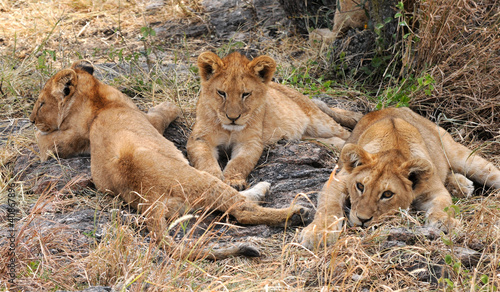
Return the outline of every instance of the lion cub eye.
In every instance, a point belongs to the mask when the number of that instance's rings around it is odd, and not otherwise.
[[[362,194],[364,191],[364,185],[359,182],[356,183],[356,187]]]
[[[246,92],[242,94],[242,99],[244,99],[251,95],[253,93],[249,92]]]
[[[384,191],[381,196],[381,199],[388,199],[393,197],[394,195],[394,193],[390,191]]]
[[[40,109],[44,104],[44,102],[40,102],[39,107]]]
[[[224,91],[218,90],[217,89],[217,94],[223,98],[225,99],[226,97],[226,93]]]

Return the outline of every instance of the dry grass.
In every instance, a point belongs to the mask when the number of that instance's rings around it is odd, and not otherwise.
[[[22,291],[80,290],[92,285],[107,285],[123,291],[297,291],[495,291],[500,284],[498,245],[500,237],[499,191],[479,193],[473,198],[457,200],[462,227],[448,236],[427,237],[418,233],[424,215],[405,211],[388,218],[384,225],[365,230],[348,228],[335,245],[319,251],[309,251],[297,244],[297,230],[291,229],[268,238],[253,238],[247,239],[260,247],[263,256],[259,259],[233,258],[216,262],[179,260],[175,255],[190,243],[218,240],[211,231],[200,239],[189,236],[176,245],[161,250],[139,232],[140,221],[137,215],[126,213],[117,201],[90,190],[84,195],[72,195],[67,189],[30,195],[19,183],[11,165],[24,149],[35,143],[31,129],[4,141],[0,153],[0,202],[5,203],[9,185],[14,188],[19,209],[16,257],[18,264],[17,284]],[[205,22],[199,1],[167,1],[169,5],[153,12],[146,9],[148,3],[141,1],[72,1],[0,1],[0,30],[1,120],[27,117],[39,90],[50,75],[82,56],[96,63],[104,80],[126,92],[143,108],[167,99],[174,101],[185,111],[185,120],[189,122],[199,88],[196,72],[192,65],[200,50],[210,49],[222,52],[237,45],[224,43],[224,47],[214,45],[203,39],[162,40],[151,35],[141,40],[141,28],[178,18],[194,22]],[[421,5],[421,12],[417,65],[422,72],[429,72],[436,80],[436,93],[431,96],[417,96],[412,105],[430,113],[437,107],[448,119],[454,118],[449,128],[455,137],[473,148],[480,148],[495,164],[500,165],[498,141],[499,73],[498,1],[490,0],[479,3],[463,0],[429,1]],[[277,75],[286,80],[292,79],[298,68],[311,66],[310,57],[319,57],[302,39],[288,38],[278,43],[269,42],[261,45],[263,51],[276,58],[281,65]],[[101,235],[87,234],[57,224],[49,225],[40,218],[51,212],[69,212],[85,207],[113,216],[111,223],[103,226]],[[390,246],[391,227],[417,231],[413,237],[400,239],[405,245]],[[459,260],[457,249],[469,247],[479,252],[473,266]],[[0,243],[0,273],[5,272],[5,265],[9,259],[2,239]],[[351,97],[362,96],[363,92],[345,88],[334,93]],[[486,147],[476,134],[478,128],[490,134]],[[8,291],[6,279],[0,277],[0,291]],[[128,65],[121,69],[111,68],[103,63]],[[289,52],[304,51],[301,57],[291,58]],[[424,273],[433,270],[437,279]],[[151,53],[143,54],[150,47]]]
[[[500,117],[500,2],[496,0],[477,1],[465,0],[453,0],[449,1],[427,1],[420,4],[421,12],[417,15],[420,26],[418,33],[420,40],[416,52],[416,65],[421,69],[427,69],[436,81],[436,92],[431,96],[419,96],[413,100],[413,106],[428,114],[435,115],[435,111],[442,112],[448,118],[461,121],[467,126],[467,134],[482,134],[482,137],[490,139],[499,135]]]

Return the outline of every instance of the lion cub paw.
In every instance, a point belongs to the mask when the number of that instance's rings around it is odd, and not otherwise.
[[[165,101],[153,107],[148,110],[148,113],[157,113],[162,114],[168,117],[175,119],[175,117],[179,116],[181,112],[180,108],[178,107],[173,103],[168,101]]]
[[[445,183],[446,187],[452,196],[463,198],[467,198],[471,196],[474,190],[474,186],[473,182],[463,175],[458,173],[452,173],[448,175]]]
[[[313,222],[303,229],[300,235],[299,240],[303,246],[309,249],[317,249],[322,246],[327,246],[336,242],[340,234],[342,227],[343,220],[338,220],[337,224],[333,224],[330,228],[323,228],[319,226]]]
[[[226,178],[225,177],[224,182],[229,185],[235,189],[239,191],[246,189],[248,185],[245,179],[237,178]]]
[[[443,214],[431,214],[428,219],[428,223],[427,225],[438,229],[446,233],[448,233],[455,229],[459,226],[459,220],[456,219],[451,217],[447,214],[445,213],[441,213]]]
[[[299,205],[295,205],[291,207],[291,215],[286,222],[286,226],[290,226],[306,225],[312,220],[311,217],[311,211],[309,208]]]
[[[257,203],[263,202],[263,201],[265,197],[269,192],[271,184],[268,182],[260,182],[252,188],[242,191],[239,193],[246,197],[247,200],[250,201]]]

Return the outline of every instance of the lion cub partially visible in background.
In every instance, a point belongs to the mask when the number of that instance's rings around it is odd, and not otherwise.
[[[342,150],[340,158],[341,168],[337,180],[330,180],[324,187],[318,202],[318,209],[313,222],[302,231],[302,243],[309,248],[334,242],[340,233],[344,219],[344,208],[350,203],[349,221],[353,225],[366,227],[378,220],[382,215],[413,206],[417,209],[426,211],[428,224],[447,231],[456,226],[459,222],[444,211],[452,204],[451,196],[444,184],[450,189],[460,189],[468,196],[473,192],[473,184],[464,175],[484,186],[500,189],[500,170],[492,164],[458,143],[442,128],[407,108],[388,108],[365,115],[358,123]]]
[[[237,52],[231,54],[222,59],[212,52],[205,52],[198,57],[198,65],[201,78],[201,91],[196,110],[196,122],[187,144],[188,157],[195,168],[205,171],[223,180],[235,188],[241,189],[246,186],[246,178],[258,161],[265,146],[276,142],[281,139],[322,138],[326,142],[340,149],[351,133],[336,122],[353,128],[361,114],[337,109],[331,109],[319,100],[314,101],[295,90],[271,81],[276,68],[276,62],[269,56],[259,56],[251,61]],[[219,165],[220,150],[230,150],[230,158],[223,171]]]
[[[326,46],[330,45],[334,41],[344,32],[351,28],[363,28],[368,22],[367,12],[369,2],[366,0],[361,1],[345,0],[338,0],[333,21],[333,27],[331,31],[326,28],[313,30],[309,35],[310,42],[319,42]]]
[[[301,216],[309,211],[304,207],[296,205],[283,209],[263,208],[256,203],[262,199],[269,188],[269,183],[262,183],[251,189],[240,193],[212,175],[191,167],[181,152],[168,140],[161,135],[172,120],[178,116],[180,110],[172,104],[165,102],[151,109],[147,115],[140,111],[129,98],[116,89],[101,82],[93,76],[94,69],[92,65],[84,60],[73,64],[71,68],[60,71],[47,81],[36,102],[30,120],[38,127],[37,139],[43,161],[47,158],[47,151],[57,152],[60,157],[66,157],[90,150],[92,179],[99,190],[121,196],[124,201],[144,215],[147,220],[147,228],[160,239],[166,230],[166,218],[176,217],[193,208],[207,208],[216,209],[234,216],[240,223],[278,225],[288,220],[290,224],[301,223]],[[213,259],[229,255],[222,253],[216,254],[212,253]],[[241,253],[240,248],[232,252]]]

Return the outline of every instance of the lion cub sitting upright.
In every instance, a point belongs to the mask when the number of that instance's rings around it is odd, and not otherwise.
[[[255,166],[265,146],[281,139],[321,138],[340,149],[351,133],[338,124],[335,120],[352,128],[361,115],[352,112],[329,108],[319,101],[314,101],[296,91],[285,86],[271,81],[276,68],[275,60],[267,56],[259,56],[251,61],[237,52],[231,54],[222,59],[212,52],[205,52],[198,57],[198,65],[201,78],[201,91],[196,110],[196,121],[187,144],[188,157],[195,168],[205,171],[223,180],[232,186],[240,189],[245,187],[247,176]],[[230,150],[231,155],[226,167],[222,171],[218,161],[220,151]]]
[[[140,111],[129,98],[116,89],[101,82],[93,76],[94,69],[92,65],[84,60],[72,65],[70,69],[61,70],[47,81],[36,102],[30,120],[38,127],[37,138],[43,160],[46,159],[47,150],[57,152],[61,158],[91,150],[91,172],[94,183],[99,190],[121,196],[123,200],[144,215],[147,220],[147,227],[160,238],[166,228],[166,219],[181,215],[191,208],[207,208],[216,209],[234,216],[241,223],[278,225],[288,220],[289,224],[300,223],[301,215],[306,213],[307,209],[298,205],[283,209],[264,208],[256,203],[262,200],[269,186],[266,182],[259,184],[254,188],[240,193],[212,175],[191,167],[188,162],[174,144],[161,135],[170,122],[178,116],[180,110],[171,103],[163,103],[151,109],[147,115]]]
[[[450,189],[462,190],[467,196],[473,192],[473,184],[464,175],[485,186],[500,189],[500,170],[491,163],[476,155],[470,150],[456,142],[445,130],[407,108],[389,108],[367,114],[359,121],[341,152],[341,169],[336,179],[331,179],[324,187],[318,202],[318,209],[313,222],[302,231],[302,243],[309,248],[315,247],[323,243],[331,243],[336,240],[342,227],[344,214],[343,210],[350,204],[349,220],[352,225],[365,227],[377,221],[382,215],[413,206],[417,209],[426,211],[427,223],[447,231],[459,223],[445,212],[445,208],[452,204],[451,196],[445,185]]]

